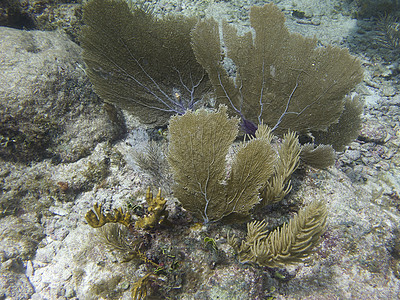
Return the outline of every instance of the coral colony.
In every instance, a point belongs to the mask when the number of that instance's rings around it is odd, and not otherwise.
[[[143,122],[159,125],[168,124],[168,148],[166,159],[174,180],[173,195],[187,211],[204,224],[214,223],[223,226],[225,221],[238,222],[251,218],[253,210],[281,201],[291,190],[290,178],[301,160],[315,167],[324,168],[334,163],[336,149],[340,149],[358,133],[360,121],[360,103],[358,99],[344,98],[363,78],[360,62],[349,54],[348,50],[330,46],[318,48],[316,40],[289,33],[284,24],[284,14],[273,4],[250,8],[250,22],[254,31],[239,37],[235,28],[226,21],[222,22],[222,40],[218,22],[212,19],[198,21],[194,18],[170,17],[159,19],[140,9],[131,9],[123,0],[92,0],[87,3],[84,10],[85,25],[81,38],[88,75],[98,95],[106,102],[119,106],[136,116]],[[255,220],[247,224],[247,237],[240,242],[235,235],[228,235],[228,242],[236,252],[240,262],[270,267],[289,265],[309,260],[325,229],[327,214],[326,205],[321,201],[315,200],[284,225],[269,232],[264,221]],[[167,220],[166,202],[159,191],[154,199],[149,187],[146,195],[147,213],[134,222],[131,213],[120,208],[106,214],[97,203],[85,216],[88,224],[96,228],[109,223],[120,223],[136,235],[138,240],[143,239],[146,230],[160,230],[159,225]],[[132,247],[122,242],[125,248],[136,257],[154,266],[155,270],[141,278],[132,289],[134,300],[145,297],[162,266],[148,259],[144,254],[143,243],[131,243]],[[298,134],[312,136],[314,143],[299,145]],[[229,74],[224,66],[226,57],[235,65],[235,74]],[[116,231],[119,244],[124,238],[120,231]],[[245,137],[242,142],[234,142],[243,132]],[[276,136],[282,139],[276,146]]]

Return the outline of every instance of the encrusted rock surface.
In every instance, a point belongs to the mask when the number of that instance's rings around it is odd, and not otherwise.
[[[55,32],[33,31],[24,31],[0,26],[0,51],[1,55],[0,72],[0,155],[3,159],[23,162],[36,161],[46,158],[51,158],[56,161],[71,162],[89,154],[97,143],[103,141],[111,141],[120,137],[124,130],[122,121],[118,119],[118,112],[107,106],[107,111],[94,93],[85,73],[80,48],[63,34]],[[116,116],[110,121],[110,115]]]

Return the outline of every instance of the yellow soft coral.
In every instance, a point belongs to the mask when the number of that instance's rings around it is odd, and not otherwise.
[[[159,189],[157,196],[153,199],[153,194],[149,186],[146,193],[146,201],[148,205],[148,214],[140,219],[135,223],[135,227],[139,229],[147,229],[154,228],[158,224],[162,223],[166,219],[168,215],[165,204],[166,204],[166,200],[161,196],[161,189]]]
[[[132,299],[137,300],[143,299],[147,299],[147,297],[151,288],[151,283],[152,281],[156,281],[158,278],[158,276],[151,273],[148,273],[133,284],[132,291]]]
[[[122,208],[114,209],[113,214],[109,213],[104,214],[102,211],[102,205],[95,203],[93,209],[86,213],[85,218],[89,225],[94,228],[98,228],[108,223],[119,223],[124,225],[128,227],[131,222],[131,216],[129,212],[124,213]]]

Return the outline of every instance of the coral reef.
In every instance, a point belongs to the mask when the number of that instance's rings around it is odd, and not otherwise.
[[[388,81],[392,95],[378,100],[375,108],[367,107],[366,122],[359,122],[363,104],[356,97],[336,99],[332,104],[341,111],[338,122],[325,127],[327,131],[311,128],[286,130],[297,111],[289,104],[297,104],[303,87],[318,90],[320,75],[302,66],[295,70],[282,70],[276,64],[270,65],[257,54],[253,58],[261,63],[254,71],[258,83],[265,78],[264,86],[250,95],[251,78],[247,66],[235,64],[248,56],[247,35],[237,35],[227,23],[246,25],[248,20],[246,8],[236,12],[240,20],[230,18],[222,27],[227,48],[222,64],[230,78],[219,75],[217,84],[233,82],[242,101],[235,113],[229,100],[217,110],[214,104],[196,111],[207,91],[207,73],[203,71],[204,89],[192,94],[187,82],[169,81],[169,74],[153,74],[155,57],[136,56],[135,49],[125,48],[130,60],[105,71],[100,61],[113,56],[101,56],[91,70],[111,82],[119,75],[130,81],[126,90],[133,89],[124,101],[136,100],[141,106],[160,104],[161,90],[170,97],[178,115],[172,118],[170,127],[150,128],[124,112],[130,136],[111,144],[109,139],[96,138],[94,145],[85,133],[84,126],[73,118],[67,123],[70,114],[82,116],[89,128],[105,128],[107,122],[95,123],[94,117],[103,107],[89,106],[91,114],[85,114],[85,103],[79,106],[66,102],[55,128],[51,127],[53,118],[43,119],[46,126],[29,149],[38,150],[44,154],[36,163],[31,157],[27,166],[7,161],[0,168],[0,225],[1,231],[0,264],[0,294],[7,298],[90,299],[108,298],[185,299],[209,300],[214,299],[358,298],[396,298],[399,291],[399,180],[399,99],[396,94],[397,64],[393,63],[384,74],[376,75],[380,62],[363,60],[363,65],[375,71],[369,82],[379,85],[369,98],[377,98],[382,81]],[[333,13],[336,21],[329,21],[333,7],[317,0],[306,0],[308,8],[301,7],[296,1],[297,7],[289,1],[278,1],[279,8],[285,13],[289,30],[326,33],[325,28],[343,21],[353,24],[357,22],[337,12]],[[167,26],[169,16],[156,20],[153,10],[134,10],[122,16],[135,16],[143,22],[144,33],[140,41],[147,42],[156,30],[176,33]],[[104,18],[108,25],[89,29],[110,32],[125,26],[118,20],[122,1],[94,0],[106,13],[95,16]],[[278,15],[264,6],[253,10],[251,17],[254,30],[251,35],[254,49],[265,47],[259,40],[258,13],[268,11],[261,23],[276,20]],[[282,92],[277,121],[263,115],[278,97],[272,87],[283,82],[280,71],[287,72],[289,87]],[[65,90],[52,86],[47,102],[29,102],[19,102],[25,110],[47,107],[55,112],[54,105]],[[57,148],[70,147],[79,154],[72,160],[60,159],[56,164],[48,160]],[[163,12],[200,2],[185,0],[174,3],[163,0],[157,2],[155,11]],[[18,121],[27,120],[18,116],[9,126],[22,125],[16,132],[27,133],[25,141],[30,142],[38,128]],[[115,107],[111,98],[104,107],[111,122],[118,124],[121,120],[117,106],[121,101],[116,96]],[[7,132],[0,139],[0,146],[11,153],[16,135]],[[159,111],[148,118],[149,123],[162,124],[171,114]],[[139,78],[157,96],[149,100],[134,80]],[[239,7],[231,1],[200,1],[214,7]],[[41,48],[29,38],[34,32],[24,36],[30,43],[20,51],[26,54]],[[121,32],[115,32],[116,49],[136,39],[119,39]],[[306,103],[300,122],[329,89],[322,88],[322,96],[310,106]],[[133,74],[121,71],[136,59],[140,62]],[[160,37],[158,45],[147,44],[147,53],[167,45]],[[61,139],[52,138],[71,126],[77,129]],[[84,74],[79,62],[68,69],[77,76]],[[326,10],[327,14],[309,13],[313,3]],[[98,228],[94,230],[82,221],[82,214],[92,207],[97,203],[87,215],[87,221]],[[250,103],[255,105],[257,113],[250,119],[246,106]],[[297,48],[286,59],[287,64],[299,53],[308,49]],[[320,37],[318,47],[312,50],[325,52],[325,39]],[[80,95],[80,89],[72,82],[66,89]],[[71,147],[70,138],[76,135],[81,143],[76,147]],[[173,172],[176,180],[172,194],[168,188]],[[357,93],[371,91],[373,86],[359,86]],[[188,113],[182,107],[189,107],[191,99],[199,100]],[[251,132],[240,137],[239,123]],[[282,42],[283,34],[272,42],[272,48]],[[337,44],[348,43],[347,35],[338,38]],[[11,93],[19,87],[12,83],[6,93]],[[304,80],[315,76],[315,87]],[[150,186],[163,188],[153,195]],[[177,53],[171,60],[180,60],[178,49],[172,47]],[[141,140],[139,134],[146,131],[150,134]],[[44,90],[44,85],[39,79],[37,88]],[[215,96],[216,107],[223,98]],[[361,137],[352,142],[362,127]],[[51,72],[38,72],[34,73],[52,76]],[[269,84],[271,78],[279,78],[278,82]],[[373,28],[372,20],[362,20]],[[290,34],[288,39],[304,39]],[[171,17],[172,23],[183,19]],[[294,83],[292,74],[299,75]],[[103,51],[98,43],[98,55]],[[370,114],[379,113],[373,120]],[[31,153],[26,149],[21,156]],[[160,55],[158,63],[166,58]]]

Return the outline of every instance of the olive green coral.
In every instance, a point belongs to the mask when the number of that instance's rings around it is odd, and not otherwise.
[[[364,104],[359,97],[355,96],[356,97],[346,97],[344,100],[344,110],[337,123],[332,124],[328,127],[327,131],[322,131],[312,132],[312,134],[315,138],[315,142],[319,144],[327,144],[331,145],[337,151],[343,151],[345,148],[345,146],[358,137],[362,124],[360,116],[363,110]]]
[[[153,194],[149,186],[146,193],[146,201],[148,205],[148,214],[137,220],[135,224],[135,228],[144,229],[149,229],[154,227],[158,224],[161,224],[166,219],[168,215],[168,211],[166,209],[166,201],[161,195],[161,189],[159,189],[157,196],[153,199]]]
[[[140,253],[140,246],[144,244],[144,239],[140,236],[136,236],[134,239],[131,237],[129,229],[125,226],[122,226],[118,224],[108,224],[108,225],[101,227],[97,234],[99,243],[107,247],[109,251],[113,251],[122,257],[122,261],[126,262],[131,260],[137,258],[141,259]]]
[[[189,111],[184,115],[171,118],[169,129],[170,139],[168,158],[176,183],[173,189],[175,195],[184,207],[206,223],[210,221],[218,221],[225,217],[234,215],[239,216],[248,215],[251,208],[260,201],[259,192],[273,172],[273,166],[275,159],[275,154],[267,138],[257,134],[255,139],[240,143],[236,149],[232,162],[228,167],[226,160],[228,152],[238,132],[238,118],[228,118],[226,112],[226,106],[221,106],[217,112],[209,112],[203,109],[194,112]]]
[[[137,8],[132,10],[125,0],[93,0],[87,2],[83,10],[83,18],[85,25],[82,30],[81,43],[83,50],[83,57],[87,67],[86,71],[98,95],[106,102],[114,104],[137,116],[142,122],[162,125],[166,124],[170,116],[176,113],[182,114],[187,109],[192,109],[196,107],[208,90],[209,86],[206,73],[197,62],[191,47],[191,39],[190,32],[196,22],[196,18],[174,17],[155,18],[152,14]]]
[[[153,185],[157,186],[162,187],[163,191],[170,191],[171,185],[171,177],[168,164],[165,157],[165,153],[167,152],[167,147],[166,143],[159,143],[155,141],[149,141],[148,145],[142,151],[134,152],[133,155],[135,162],[142,171],[150,175]],[[164,134],[161,130],[160,135]]]
[[[400,51],[400,19],[393,14],[386,14],[380,17],[378,21],[378,41],[381,45],[394,51],[395,53]]]
[[[234,248],[238,255],[239,260],[243,263],[255,263],[261,266],[274,267],[279,267],[306,261],[310,259],[310,256],[325,230],[327,213],[326,206],[322,201],[313,201],[310,205],[303,209],[293,218],[289,222],[269,233],[266,229],[266,224],[262,221],[254,221],[248,224],[248,231],[246,239],[239,244],[238,239],[234,236],[228,236],[228,242]]]
[[[134,300],[147,299],[148,294],[151,289],[151,283],[158,280],[158,276],[152,273],[148,273],[133,284],[132,291],[132,299]]]
[[[161,195],[161,190],[160,188],[157,195],[154,199],[150,186],[146,193],[146,201],[148,205],[148,214],[144,216],[135,222],[135,228],[142,229],[148,229],[152,228],[158,224],[160,224],[166,219],[168,215],[168,211],[166,209],[166,201]],[[85,216],[85,218],[89,225],[95,228],[99,228],[108,223],[119,223],[129,227],[132,222],[131,218],[131,214],[128,212],[124,212],[121,208],[113,209],[113,213],[104,213],[102,210],[102,204],[95,203],[92,210],[88,211]]]
[[[98,228],[108,223],[119,223],[124,225],[129,226],[131,222],[131,216],[129,212],[124,213],[122,208],[114,209],[113,214],[109,213],[104,214],[102,210],[102,204],[95,203],[92,210],[88,211],[85,215],[85,218],[89,225],[94,228]]]
[[[278,7],[271,3],[263,6],[253,6],[250,11],[250,22],[254,31],[239,35],[236,28],[226,21],[222,21],[222,37],[219,23],[213,19],[201,20],[192,31],[193,50],[198,61],[206,70],[214,88],[218,102],[227,105],[231,114],[240,116],[244,129],[251,132],[262,120],[280,134],[289,130],[301,132],[324,130],[330,125],[337,122],[343,111],[344,104],[343,97],[362,80],[363,72],[359,60],[349,54],[348,50],[332,46],[318,47],[316,38],[307,38],[295,33],[290,33],[285,24],[285,17]],[[236,68],[235,78],[230,76],[223,65],[227,57],[231,59]],[[223,39],[224,47],[220,46]]]
[[[297,169],[299,162],[300,150],[300,146],[297,135],[293,132],[289,132],[283,136],[283,140],[278,151],[278,158],[274,166],[274,173],[267,182],[265,187],[262,192],[262,205],[272,204],[280,201],[291,191],[291,185],[290,178],[293,172]]]
[[[315,168],[322,169],[326,168],[334,164],[336,158],[336,154],[334,150],[331,145],[320,145],[316,146],[310,143],[308,143],[302,146],[300,156],[302,161],[306,163],[306,164]]]

